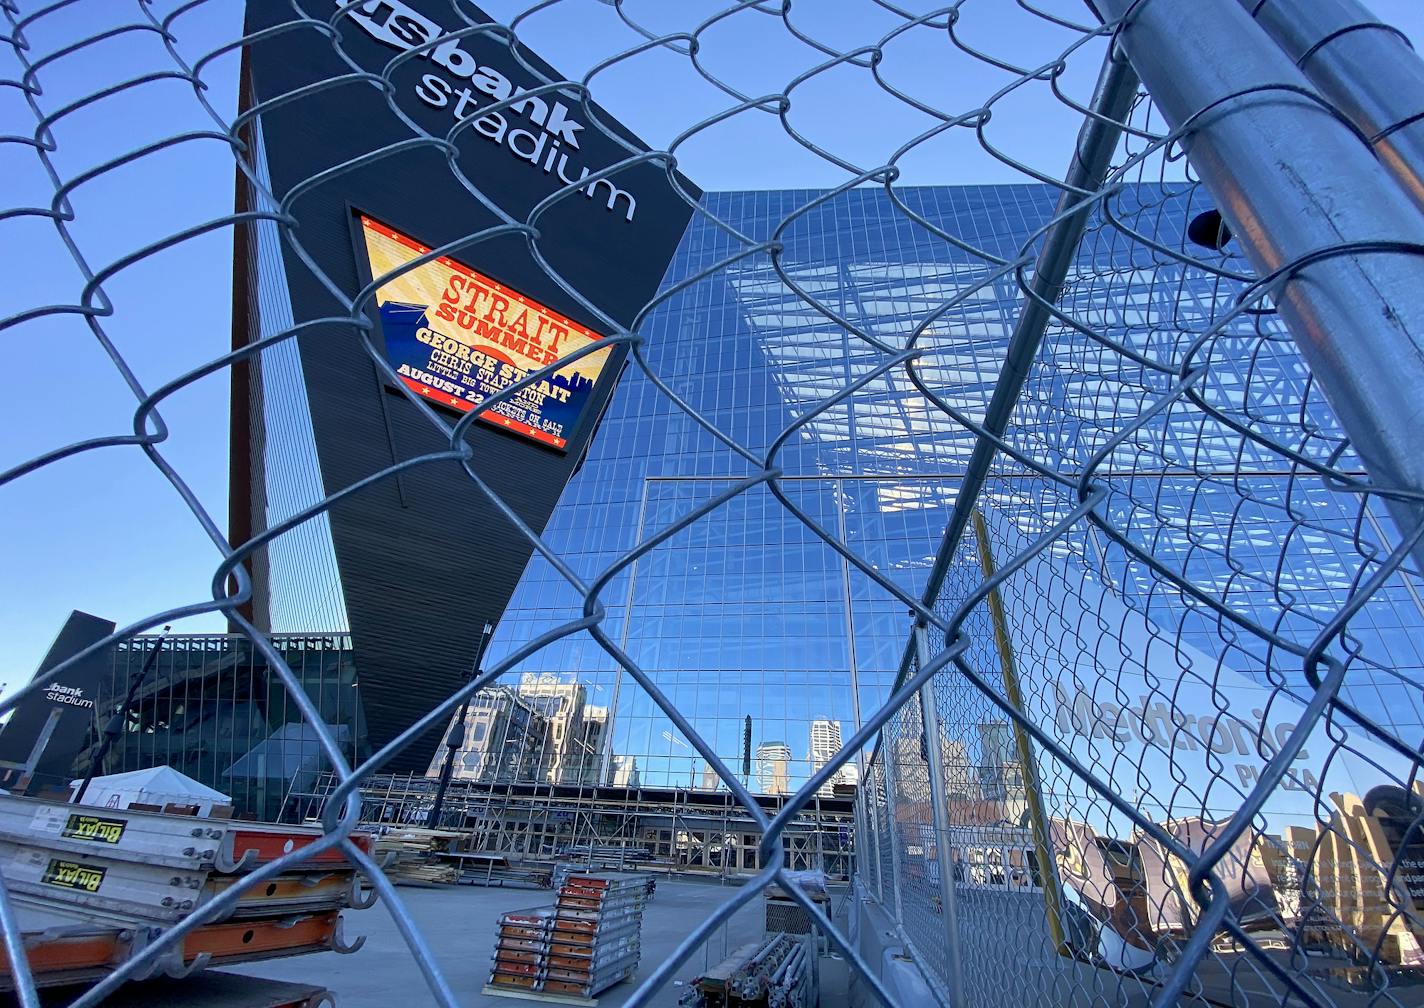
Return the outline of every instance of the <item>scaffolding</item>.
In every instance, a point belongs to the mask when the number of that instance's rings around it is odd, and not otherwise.
[[[449,782],[437,828],[464,832],[466,850],[512,855],[527,860],[581,859],[621,867],[633,865],[727,877],[753,874],[763,866],[761,830],[732,794],[724,790],[531,783],[492,783],[458,779]],[[822,869],[830,879],[848,879],[852,871],[853,797],[817,795],[792,818],[780,836],[786,865],[793,870]],[[369,777],[361,787],[361,828],[381,832],[398,826],[426,826],[439,781],[418,774],[388,774]],[[319,821],[338,778],[328,772],[317,778],[311,790],[290,789],[283,812],[302,821]],[[791,796],[767,795],[756,798],[769,819],[779,814]]]

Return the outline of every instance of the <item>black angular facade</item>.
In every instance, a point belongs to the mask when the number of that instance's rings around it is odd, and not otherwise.
[[[535,56],[455,17],[448,3],[371,1],[347,10],[331,0],[253,0],[248,6],[242,101],[251,176],[238,175],[237,209],[259,215],[235,240],[234,348],[297,326],[296,334],[234,367],[231,536],[242,543],[321,499],[403,461],[449,447],[406,395],[382,379],[351,322],[351,299],[369,278],[354,222],[364,213],[433,249],[506,223],[461,181],[468,178],[509,217],[520,222],[548,195],[646,148],[607,113],[567,90],[526,92],[561,76]],[[368,486],[254,554],[247,563],[256,589],[247,614],[264,632],[350,632],[367,735],[352,751],[358,760],[396,737],[457,687],[474,662],[485,622],[498,623],[533,550],[529,542],[453,460],[420,465]],[[622,327],[652,298],[692,211],[659,164],[646,161],[584,185],[537,217],[537,253],[591,304]],[[561,452],[478,420],[466,435],[479,476],[532,530],[542,530],[587,447],[626,356],[619,348],[602,370],[591,401]],[[554,281],[521,233],[509,233],[463,245],[452,258],[600,334],[612,328]],[[384,769],[424,769],[441,734],[437,728],[401,750]],[[459,115],[466,120],[448,157],[444,138]],[[700,193],[680,177],[678,183],[694,201]]]

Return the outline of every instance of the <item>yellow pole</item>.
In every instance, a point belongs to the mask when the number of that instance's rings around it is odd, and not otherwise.
[[[1061,916],[1062,900],[1055,863],[1029,735],[1016,720],[1013,727],[1024,783],[1034,845],[1043,883],[1046,915],[1050,934],[1060,955],[1072,956],[1064,935]],[[1011,705],[1022,714],[1026,713],[1018,678],[1002,600],[998,588],[993,588],[987,599],[1006,697]],[[996,569],[983,513],[975,508],[972,519],[982,571],[986,580],[994,576]]]

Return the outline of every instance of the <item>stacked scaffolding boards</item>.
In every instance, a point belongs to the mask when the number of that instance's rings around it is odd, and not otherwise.
[[[599,870],[577,862],[560,861],[556,863],[552,871],[551,887],[556,893],[561,891],[569,878],[574,875],[585,875],[600,874]],[[646,884],[646,896],[648,901],[652,900],[655,894],[656,886],[656,878],[650,874],[643,874],[639,876],[644,879]]]
[[[547,988],[559,993],[589,997],[631,975],[638,965],[641,940],[642,911],[647,899],[648,876],[632,873],[569,875],[559,891],[556,903],[555,940],[551,953]]]
[[[102,1008],[253,1008],[333,1008],[335,995],[326,988],[311,984],[278,981],[216,971],[207,971],[179,979],[163,977],[125,986],[104,999]],[[40,1003],[43,1008],[66,1008],[84,993],[83,989],[72,987],[49,987],[41,992]]]
[[[642,912],[648,897],[648,876],[635,873],[602,872],[589,874],[567,873],[562,878],[554,907],[506,913],[500,921],[488,993],[573,1004],[593,1004],[597,994],[632,975],[640,961]]]
[[[247,876],[254,869],[318,841],[321,830],[79,805],[0,795],[0,870],[20,925],[31,970],[40,986],[97,980],[146,949],[174,924],[236,888],[239,894],[234,906],[209,915],[205,923],[168,948],[133,979],[165,974],[181,975],[195,968],[328,950],[349,951],[340,934],[341,910],[370,904],[361,893],[355,865],[338,849],[327,849],[275,876],[254,885]],[[14,976],[8,956],[0,953],[0,991],[12,988]],[[352,839],[369,852],[369,838],[358,834]]]

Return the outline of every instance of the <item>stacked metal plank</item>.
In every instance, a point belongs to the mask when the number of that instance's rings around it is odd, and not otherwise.
[[[556,858],[582,864],[590,869],[621,870],[652,860],[651,849],[641,846],[629,846],[618,844],[599,844],[585,843],[560,848],[556,853]]]
[[[545,989],[562,994],[590,997],[633,974],[639,962],[642,914],[647,894],[647,876],[634,873],[605,873],[568,876],[557,897],[554,937]]]
[[[279,981],[213,971],[208,971],[178,980],[164,977],[128,985],[104,999],[104,1008],[217,1008],[329,1008],[334,1004],[334,994],[318,985]],[[56,987],[45,989],[40,996],[43,1008],[58,1008],[69,1005],[83,993],[83,988]]]
[[[552,908],[508,912],[500,917],[489,987],[515,991],[532,992],[541,990],[553,944],[555,912]]]
[[[321,830],[95,807],[0,795],[0,869],[24,935],[28,962],[42,986],[100,978],[157,941],[165,929],[236,887],[241,892],[235,906],[210,918],[148,965],[142,975],[180,975],[196,968],[326,950],[347,951],[339,933],[342,908],[365,905],[355,867],[339,849],[323,850],[302,864],[254,885],[245,877],[255,869],[321,838]],[[0,990],[9,989],[13,982],[9,958],[0,953]],[[356,842],[369,851],[369,839],[359,835]]]
[[[501,918],[490,981],[486,993],[537,996],[564,1002],[587,1003],[600,992],[633,974],[640,957],[642,912],[647,898],[647,877],[643,874],[607,872],[565,875],[554,907],[506,914]]]
[[[551,886],[555,892],[561,891],[568,878],[574,875],[589,874],[594,870],[584,865],[573,862],[560,861],[555,864],[552,875]]]
[[[464,850],[447,852],[442,855],[443,859],[457,867],[460,884],[471,885],[498,886],[502,887],[508,884],[527,885],[542,889],[550,887],[551,869],[540,862],[511,861],[508,855],[500,852]]]
[[[568,878],[573,875],[597,874],[598,870],[577,862],[570,862],[562,861],[555,864],[552,874],[551,886],[555,892],[561,891]],[[639,875],[645,880],[647,901],[651,901],[655,895],[656,883],[655,877],[650,874],[643,873]]]

